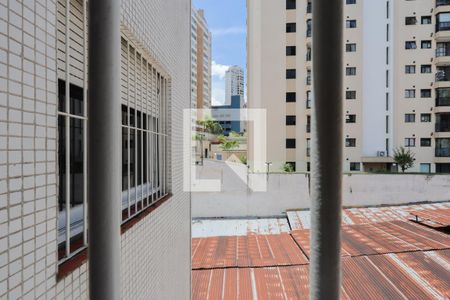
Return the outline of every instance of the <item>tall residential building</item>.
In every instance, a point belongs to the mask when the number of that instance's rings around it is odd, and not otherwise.
[[[344,6],[344,66],[344,147],[344,171],[373,171],[396,169],[392,156],[394,149],[403,146],[415,154],[415,166],[407,171],[426,172],[450,172],[450,25],[450,0],[424,1],[394,1],[346,0]],[[312,25],[311,2],[307,0],[268,1],[248,0],[248,108],[267,108],[267,160],[273,163],[272,169],[278,169],[286,162],[294,164],[297,171],[309,171],[312,94],[311,57]],[[264,168],[264,162],[253,162],[252,149],[263,145],[254,145],[249,132],[249,162],[256,169]]]
[[[87,27],[92,23],[87,20],[88,0],[37,1],[0,1],[0,180],[0,255],[1,259],[0,298],[11,299],[88,299],[87,234],[87,205],[96,199],[87,199],[87,125],[90,119],[87,103],[97,99],[88,99],[87,48]],[[178,167],[183,164],[182,141],[176,136],[183,130],[182,111],[190,107],[190,1],[180,0],[167,1],[163,0],[145,1],[121,0],[121,46],[121,86],[121,111],[122,159],[117,170],[122,176],[122,192],[110,201],[121,201],[121,233],[121,260],[116,263],[121,265],[121,299],[188,299],[190,294],[190,209],[189,194],[183,191],[183,177]]]
[[[231,105],[232,97],[233,96],[237,95],[241,96],[241,102],[240,107],[243,107],[244,103],[244,73],[242,68],[238,66],[232,66],[226,71],[225,78],[225,105]]]
[[[191,25],[191,99],[192,103],[191,107],[200,109],[205,108],[210,108],[211,104],[211,90],[212,86],[211,71],[212,61],[211,57],[212,41],[212,36],[207,24],[205,17],[204,10],[192,8]]]

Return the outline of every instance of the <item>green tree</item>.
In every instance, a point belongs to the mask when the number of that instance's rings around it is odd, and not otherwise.
[[[393,155],[394,160],[400,167],[403,173],[407,169],[413,167],[415,158],[414,159],[415,154],[410,151],[410,149],[406,150],[405,149],[404,147],[400,147],[394,150],[394,157]]]
[[[223,129],[221,125],[216,121],[210,118],[206,118],[206,119],[198,121],[199,124],[203,127],[205,131],[210,133],[213,134],[219,135],[223,133]]]
[[[220,135],[219,134],[218,139],[221,145],[220,146],[221,149],[224,150],[231,150],[237,148],[239,145],[238,141],[234,140],[231,140],[227,139],[224,135]]]
[[[294,172],[294,168],[292,164],[290,163],[286,163],[282,166],[282,170],[285,172],[290,173]]]

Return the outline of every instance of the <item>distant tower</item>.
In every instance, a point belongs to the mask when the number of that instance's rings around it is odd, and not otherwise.
[[[226,72],[225,100],[225,104],[231,105],[232,96],[238,95],[241,96],[241,103],[240,107],[243,107],[244,101],[244,73],[242,68],[238,66],[231,66]]]

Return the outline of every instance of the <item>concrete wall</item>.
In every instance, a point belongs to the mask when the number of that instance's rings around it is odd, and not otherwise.
[[[199,167],[198,176],[202,179],[220,179],[222,183],[222,192],[213,193],[207,192],[198,192],[192,194],[192,217],[235,217],[258,216],[274,216],[283,214],[287,209],[305,209],[310,207],[308,180],[307,174],[270,173],[267,180],[266,174],[253,174],[249,175],[249,181],[267,181],[267,192],[252,192],[233,170],[223,162],[205,160],[204,167]],[[344,175],[343,192],[344,206],[363,206],[403,204],[428,201],[432,202],[450,200],[450,175],[392,174],[354,174]],[[247,168],[243,165],[237,166],[233,164],[233,169],[237,169],[241,173],[245,173]]]

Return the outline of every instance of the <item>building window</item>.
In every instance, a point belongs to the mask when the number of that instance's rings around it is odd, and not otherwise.
[[[417,21],[416,17],[412,16],[414,17],[409,16],[411,17],[405,17],[405,25],[414,25],[418,22]]]
[[[432,68],[431,65],[421,65],[421,73],[430,73],[432,72]]]
[[[405,138],[404,141],[404,146],[407,147],[415,147],[415,138]]]
[[[415,65],[406,65],[405,68],[405,73],[408,74],[414,74],[416,72],[416,68]]]
[[[295,79],[296,77],[296,69],[287,69],[286,72],[286,79]]]
[[[296,32],[296,23],[286,23],[286,33],[291,33]]]
[[[296,92],[287,92],[286,95],[286,102],[296,102]]]
[[[356,0],[346,0],[346,4],[350,5],[351,4],[356,4]]]
[[[431,98],[431,89],[421,89],[421,98]]]
[[[349,76],[355,76],[356,74],[356,67],[346,67],[346,75]]]
[[[311,101],[312,103],[311,95],[311,91],[307,91],[306,94],[306,107],[307,109],[311,108]]]
[[[346,46],[346,52],[356,52],[356,43],[347,43]]]
[[[438,88],[434,91],[436,91],[436,106],[450,106],[450,88]]]
[[[422,40],[421,43],[421,48],[424,49],[431,49],[432,46],[431,41],[432,40]]]
[[[356,99],[356,91],[352,90],[347,90],[345,96],[346,94],[346,98],[347,100],[351,100]]]
[[[309,157],[310,157],[311,147],[311,140],[312,139],[308,138],[306,140],[306,156]],[[308,164],[308,169],[307,169],[309,172],[309,161]]]
[[[405,49],[415,49],[417,48],[416,43],[415,41],[406,41],[405,44]]]
[[[286,9],[296,9],[296,0],[286,0]]]
[[[415,89],[406,89],[405,92],[405,98],[415,98]]]
[[[306,22],[306,37],[311,37],[312,35],[312,23],[311,19],[308,19]]]
[[[431,114],[427,113],[422,113],[421,116],[421,122],[431,122]]]
[[[294,115],[289,115],[287,116],[286,117],[286,124],[287,126],[296,125],[296,116]]]
[[[66,95],[66,81],[58,80],[58,179],[59,183],[58,188],[58,259],[62,259],[70,257],[74,252],[87,244],[87,240],[85,240],[86,220],[84,215],[85,207],[87,201],[86,188],[86,133],[87,117],[86,110],[86,106],[83,88],[72,84],[69,85],[69,91]],[[67,94],[70,94],[67,100]]]
[[[290,138],[286,139],[286,148],[289,149],[295,149],[296,147],[296,139],[290,139],[292,138],[288,139]]]
[[[422,16],[421,19],[421,24],[430,24],[432,23],[432,19],[431,16]]]
[[[346,28],[355,28],[357,27],[357,23],[356,20],[346,20]]]
[[[312,56],[311,47],[307,47],[306,54],[306,61],[311,61]]]
[[[306,85],[309,85],[307,86],[311,85],[311,70],[307,70],[306,79]]]
[[[309,0],[308,0],[306,10],[307,14],[310,14],[312,11],[312,2]]]
[[[431,147],[431,138],[422,138],[421,137],[420,142],[421,147]]]
[[[414,123],[415,121],[415,114],[405,114],[405,122],[408,123]]]
[[[356,147],[356,139],[354,138],[346,138],[345,141],[345,147]]]
[[[356,123],[356,115],[354,114],[347,114],[346,117],[346,123]]]
[[[286,49],[286,56],[295,56],[296,54],[296,46],[287,46]]]
[[[350,171],[359,171],[361,170],[360,163],[358,162],[350,162]]]
[[[431,164],[429,163],[421,163],[420,166],[420,172],[423,173],[431,173]]]
[[[436,19],[436,32],[441,31],[445,31],[450,30],[450,13],[446,12],[447,13],[441,13],[437,14]]]

